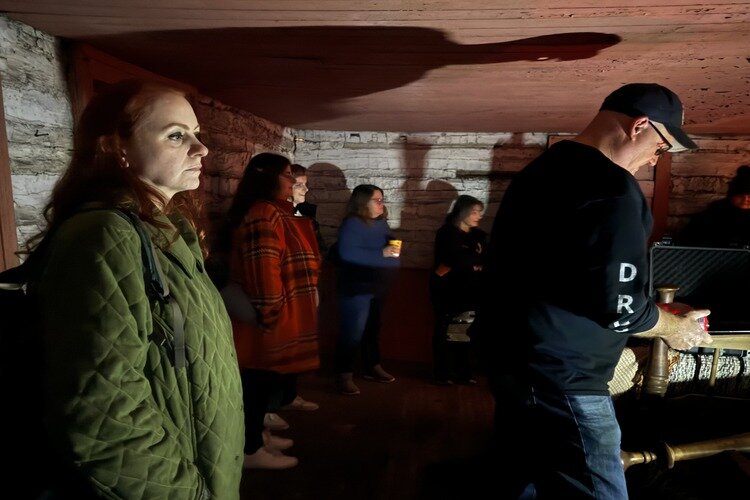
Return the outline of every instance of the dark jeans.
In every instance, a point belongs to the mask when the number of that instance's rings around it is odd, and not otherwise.
[[[280,377],[278,390],[274,391],[270,398],[268,410],[270,412],[274,412],[280,409],[281,407],[291,403],[297,396],[297,384],[298,374],[294,373],[295,374],[281,374]]]
[[[283,375],[275,372],[260,370],[241,368],[240,372],[243,391],[245,430],[245,441],[244,450],[245,454],[251,455],[263,446],[262,433],[265,427],[263,421],[273,395],[280,391]]]
[[[281,382],[281,398],[279,406],[283,406],[291,403],[298,396],[297,387],[298,374],[283,374]]]
[[[620,432],[610,395],[583,395],[558,393],[531,388],[524,390],[522,384],[509,378],[500,383],[496,380],[490,384],[496,399],[496,413],[503,413],[496,418],[496,425],[502,421],[502,426],[496,429],[500,451],[506,456],[518,457],[504,476],[513,480],[505,484],[508,488],[500,498],[551,498],[619,500],[627,498],[627,490],[623,468],[620,461]]]
[[[361,347],[361,351],[364,370],[368,372],[376,365],[380,363],[379,336],[381,325],[382,300],[373,294],[347,296],[339,295],[338,299],[340,315],[340,329],[336,347],[334,364],[336,373],[348,373],[353,371],[357,349]]]
[[[445,313],[441,311],[435,311],[435,327],[432,340],[433,360],[433,372],[435,380],[440,381],[450,380],[460,382],[465,382],[472,378],[470,359],[471,349],[469,342],[448,342],[447,337],[448,326],[454,314]]]

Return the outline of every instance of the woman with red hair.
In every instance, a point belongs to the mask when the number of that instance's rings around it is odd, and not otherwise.
[[[39,463],[55,463],[53,472],[60,481],[52,486],[54,498],[144,498],[239,499],[240,457],[243,434],[241,386],[232,343],[230,322],[220,296],[205,272],[203,257],[187,192],[199,187],[202,162],[208,151],[199,138],[200,128],[195,114],[184,93],[162,85],[128,81],[113,85],[91,99],[78,124],[72,161],[55,187],[45,213],[48,223],[45,238],[28,259],[34,259],[33,293],[38,305],[44,344],[44,396],[46,432],[50,435],[50,453],[33,457]],[[143,262],[139,225],[149,240],[163,283],[170,290],[166,297],[151,293]],[[141,221],[133,224],[120,213],[127,212]],[[51,477],[35,469],[39,482]]]

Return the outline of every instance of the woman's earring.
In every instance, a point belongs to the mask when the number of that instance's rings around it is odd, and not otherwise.
[[[122,168],[129,168],[129,163],[127,160],[125,152],[122,152],[119,163]]]

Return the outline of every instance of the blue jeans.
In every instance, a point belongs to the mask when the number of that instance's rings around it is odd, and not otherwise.
[[[339,295],[338,300],[339,305],[340,325],[339,335],[337,340],[334,364],[336,373],[345,373],[353,371],[357,351],[361,349],[362,362],[365,372],[369,373],[375,365],[380,363],[379,337],[381,325],[381,311],[382,307],[380,298],[373,294],[352,295]]]
[[[517,412],[509,419],[505,414],[497,420],[513,425],[497,431],[501,450],[512,453],[519,458],[515,468],[506,476],[517,483],[509,486],[508,498],[550,498],[620,500],[628,498],[624,472],[620,459],[621,435],[611,398],[607,395],[581,395],[557,393],[530,388],[524,401],[518,401]],[[498,412],[513,412],[513,402],[509,404],[507,391],[504,398],[496,399]]]

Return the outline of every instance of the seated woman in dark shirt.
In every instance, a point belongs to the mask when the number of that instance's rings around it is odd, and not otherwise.
[[[704,211],[694,215],[677,240],[679,245],[724,248],[741,248],[750,246],[750,166],[744,165],[738,168],[736,175],[730,183],[726,198],[714,202]]]
[[[461,195],[457,199],[443,226],[437,231],[434,249],[435,261],[430,280],[430,294],[434,312],[435,322],[433,345],[434,381],[440,385],[446,385],[453,382],[469,384],[475,382],[471,377],[468,342],[450,341],[448,337],[448,328],[454,317],[466,312],[475,310],[480,294],[480,281],[486,238],[486,233],[478,227],[484,207],[483,203],[472,196]]]

